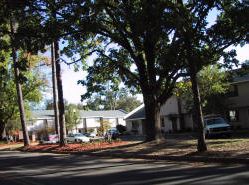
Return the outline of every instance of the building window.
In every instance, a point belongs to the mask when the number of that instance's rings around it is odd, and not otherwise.
[[[165,127],[164,117],[161,117],[161,127]]]
[[[238,96],[238,86],[236,85],[231,85],[229,89],[228,96],[230,97],[234,97]]]
[[[138,130],[138,128],[139,126],[137,121],[132,121],[132,130]]]
[[[237,110],[231,110],[227,113],[229,113],[229,121],[239,121],[239,111]]]
[[[139,123],[136,121],[132,121],[132,128],[131,132],[134,134],[138,134]]]

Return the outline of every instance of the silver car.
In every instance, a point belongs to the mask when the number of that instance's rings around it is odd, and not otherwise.
[[[206,117],[204,118],[205,128],[204,127],[206,136],[217,135],[225,135],[230,136],[232,132],[231,127],[222,117],[216,116],[218,117]]]
[[[80,133],[70,133],[66,138],[67,142],[81,142],[79,143],[84,142],[90,142],[90,138]]]

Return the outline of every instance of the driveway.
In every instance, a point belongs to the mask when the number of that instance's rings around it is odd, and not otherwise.
[[[14,151],[0,151],[0,185],[66,185],[72,184],[76,185],[80,184],[89,185],[126,185],[137,184],[146,185],[159,184],[176,185],[181,184],[196,185],[215,184],[219,185],[240,184],[248,184],[249,180],[249,168],[245,165],[226,165],[214,164],[169,162],[165,161],[153,161],[126,159],[101,158],[78,155],[61,155],[55,154],[25,153]]]

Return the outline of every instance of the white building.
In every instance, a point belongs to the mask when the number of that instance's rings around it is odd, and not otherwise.
[[[173,132],[185,129],[191,129],[193,128],[193,124],[192,117],[191,115],[187,113],[182,104],[181,100],[175,96],[170,97],[165,104],[161,106],[160,113],[160,120],[162,128],[162,132]],[[144,127],[145,121],[145,112],[144,105],[142,105],[137,108],[131,112],[127,114],[125,118],[126,122],[127,130],[135,134],[142,135],[146,134],[145,133]]]
[[[119,124],[125,126],[125,123],[124,118],[127,113],[125,111],[121,110],[115,110],[93,111],[86,111],[80,110],[80,119],[79,123],[72,132],[79,132],[83,133],[88,131],[91,130],[95,130],[100,126],[102,122],[107,121],[110,123],[111,127],[117,127],[115,126]],[[40,110],[38,111],[33,111],[32,114],[32,118],[28,123],[28,131],[36,133],[41,132],[44,130],[46,132],[49,130],[55,130],[54,117],[54,111],[52,110]]]
[[[236,129],[249,129],[249,74],[245,74],[240,76],[235,74],[233,80],[230,84],[230,88],[231,90],[226,97],[226,113],[223,113],[222,116],[227,119],[230,124]],[[195,127],[192,117],[192,114],[187,112],[185,108],[186,107],[183,101],[175,96],[170,97],[166,103],[161,107],[160,112],[160,119],[162,128],[162,132],[174,132],[182,130],[193,130]],[[141,135],[145,135],[144,123],[145,125],[145,114],[144,105],[142,105],[137,108],[131,112],[127,114],[125,118],[126,122],[127,130],[133,133]]]

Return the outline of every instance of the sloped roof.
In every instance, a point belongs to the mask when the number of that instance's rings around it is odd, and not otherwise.
[[[54,116],[54,111],[52,110],[36,110],[31,112],[31,117],[34,118],[53,118]]]
[[[80,117],[83,118],[95,117],[112,118],[124,118],[127,113],[125,111],[121,110],[112,110],[94,111],[88,111],[80,110]],[[53,118],[54,116],[54,110],[35,110],[37,111],[32,111],[32,117],[35,118],[42,119],[49,118]]]
[[[237,83],[248,82],[249,80],[249,74],[245,74],[247,75],[237,76],[236,75],[233,79],[233,82],[231,83]]]
[[[125,116],[127,113],[125,111],[121,110],[111,110],[95,111],[82,111],[81,109],[80,114],[80,115],[82,118],[93,117],[97,117],[110,118],[125,117]]]
[[[248,71],[249,67],[248,69],[249,65],[248,67],[245,68],[245,67],[234,69],[227,72],[232,76],[231,83],[232,84],[241,83],[248,82],[249,80],[249,69]]]
[[[142,105],[135,109],[131,112],[128,114],[127,115],[125,118],[125,120],[132,120],[145,119],[145,113],[144,104],[142,104]]]

